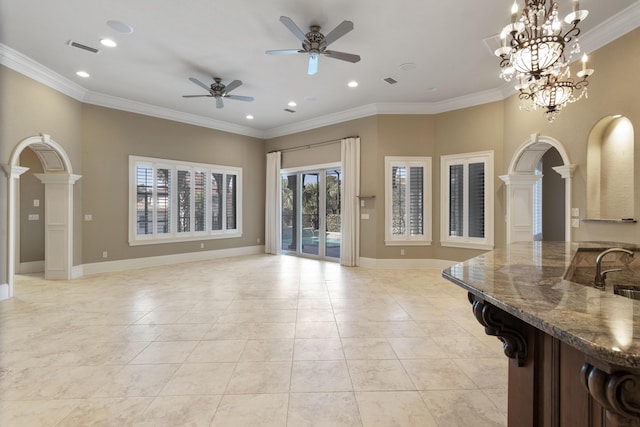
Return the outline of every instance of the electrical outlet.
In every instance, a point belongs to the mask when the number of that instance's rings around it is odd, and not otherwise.
[[[571,224],[572,228],[579,228],[580,224],[580,220],[575,218],[571,220]]]
[[[404,256],[405,254],[405,250],[403,249],[400,250],[400,255]]]
[[[260,244],[261,240],[260,238],[257,238],[257,243]]]
[[[201,249],[204,249],[204,243],[201,243],[200,246]]]
[[[108,257],[108,253],[107,251],[103,251],[102,256],[103,258],[107,258]]]

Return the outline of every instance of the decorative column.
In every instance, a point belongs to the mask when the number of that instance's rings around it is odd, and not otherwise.
[[[533,196],[534,186],[536,182],[542,179],[542,175],[528,174],[511,174],[498,177],[506,183],[506,195],[507,199],[506,203],[507,243],[522,241],[533,241]]]
[[[573,164],[569,164],[551,168],[562,176],[561,177],[565,180],[565,241],[570,242],[571,240],[571,229],[572,231],[571,222],[572,194],[572,177],[577,165]]]
[[[17,224],[16,211],[19,204],[17,198],[19,182],[19,177],[30,169],[25,167],[6,165],[1,166],[7,177],[8,190],[7,195],[7,240],[6,244],[7,264],[6,269],[7,283],[0,283],[0,300],[13,297],[14,291],[15,259],[15,234]]]
[[[73,255],[72,251],[73,227],[73,185],[82,176],[65,173],[49,173],[47,174],[34,174],[45,186],[45,279],[71,279]]]

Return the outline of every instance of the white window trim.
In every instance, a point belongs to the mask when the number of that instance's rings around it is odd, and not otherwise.
[[[441,201],[440,246],[487,250],[494,249],[494,151],[487,151],[441,156]],[[449,166],[459,164],[477,163],[482,161],[485,165],[485,196],[484,200],[485,208],[485,238],[477,238],[462,236],[449,236],[449,200],[450,196],[449,181]],[[465,223],[468,223],[467,202],[464,206],[465,214],[464,213]],[[464,228],[468,232],[468,226]],[[465,178],[465,189],[467,184]]]
[[[405,156],[385,156],[385,246],[430,246],[432,243],[432,185],[431,181],[432,175],[432,157]],[[391,179],[392,167],[399,165],[408,167],[415,166],[420,166],[424,168],[423,179],[423,188],[424,194],[423,203],[424,209],[423,213],[424,217],[424,234],[419,236],[398,236],[392,234],[392,181]]]
[[[130,155],[129,160],[129,222],[128,227],[129,235],[128,242],[130,246],[204,240],[242,237],[242,168],[153,158]],[[137,234],[137,196],[136,169],[139,164],[153,168],[154,177],[154,190],[153,194],[154,202],[157,195],[155,188],[156,183],[155,176],[157,169],[169,169],[171,173],[171,188],[170,195],[171,215],[171,222],[168,233],[157,233],[155,227],[152,234],[141,235]],[[227,174],[236,176],[236,229],[226,230],[226,204],[223,200],[222,230],[212,230],[211,193],[211,177],[213,173],[223,174],[224,187],[225,191],[222,198],[225,199],[226,189],[226,178]],[[177,170],[189,171],[191,175],[190,222],[192,231],[177,233]],[[195,212],[195,197],[193,197],[195,185],[195,172],[205,172],[205,190],[207,197],[205,205],[205,231],[193,231],[195,224],[194,218]],[[156,219],[157,212],[154,208],[153,212],[154,224]]]

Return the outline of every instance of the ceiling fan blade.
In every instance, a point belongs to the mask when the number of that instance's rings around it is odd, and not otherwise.
[[[220,109],[224,107],[223,100],[221,96],[217,96],[216,99],[216,108]]]
[[[203,83],[197,79],[192,77],[190,77],[189,80],[208,91],[210,90],[210,86],[207,85]]]
[[[225,93],[229,93],[231,91],[235,89],[243,84],[242,81],[238,80],[234,80],[225,87]]]
[[[210,95],[183,95],[184,98],[188,98],[203,97],[212,97],[212,95],[208,94]]]
[[[328,57],[354,63],[359,62],[361,58],[360,57],[359,55],[351,54],[342,52],[326,50],[322,53]]]
[[[301,51],[297,49],[289,49],[287,50],[270,50],[266,51],[266,54],[275,55],[294,54],[301,53]]]
[[[305,33],[303,33],[299,27],[289,18],[285,16],[281,16],[280,18],[280,22],[281,22],[302,42],[306,41]]]
[[[353,22],[345,20],[324,37],[325,46],[327,46],[335,41],[349,32],[353,30],[354,27]]]
[[[310,55],[310,57],[308,67],[308,73],[309,75],[313,75],[317,73],[318,69],[318,54],[314,53]]]
[[[245,101],[250,102],[254,100],[254,98],[249,96],[228,95],[227,95],[226,98],[242,101]]]

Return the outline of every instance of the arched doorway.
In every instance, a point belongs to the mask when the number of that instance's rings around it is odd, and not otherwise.
[[[507,185],[506,197],[507,227],[507,243],[519,241],[534,241],[535,207],[535,191],[536,183],[542,178],[542,174],[536,174],[536,169],[541,159],[550,148],[555,148],[562,159],[562,165],[553,167],[554,171],[558,173],[565,182],[564,201],[564,219],[565,241],[571,241],[571,219],[572,179],[576,166],[570,163],[567,153],[562,144],[553,138],[534,134],[531,138],[523,143],[513,156],[508,169],[508,175],[499,176]]]
[[[43,134],[22,140],[14,149],[11,155],[9,164],[4,166],[8,179],[8,224],[7,265],[8,289],[0,291],[0,297],[13,297],[13,287],[16,268],[16,243],[19,207],[19,177],[29,169],[20,166],[20,154],[28,147],[36,154],[42,165],[44,173],[35,175],[45,186],[45,218],[45,270],[44,274],[46,279],[70,279],[72,274],[73,248],[73,185],[82,176],[73,174],[71,163],[64,149],[47,135]]]

